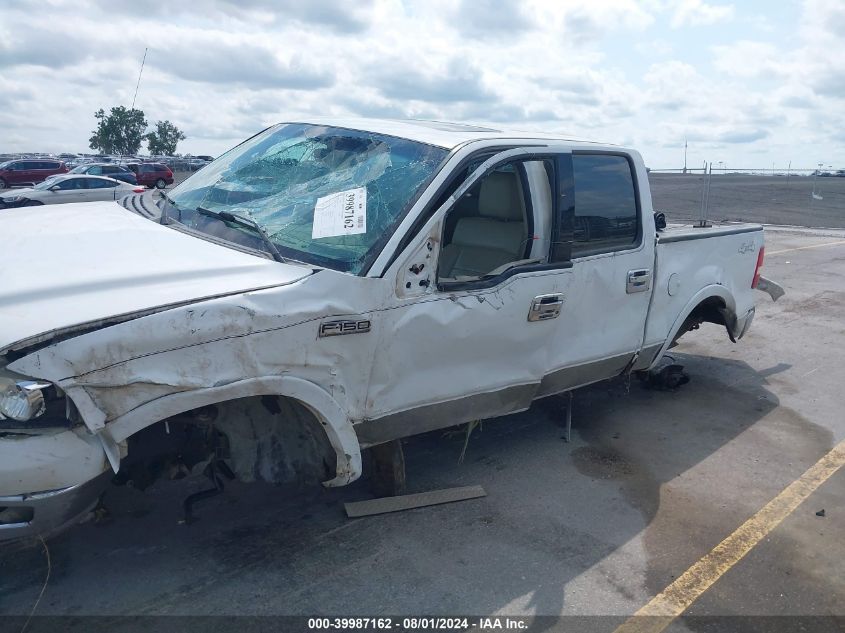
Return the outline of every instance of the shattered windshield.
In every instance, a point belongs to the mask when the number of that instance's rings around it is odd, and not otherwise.
[[[244,245],[262,249],[260,237],[242,223],[226,222],[232,215],[248,218],[260,226],[285,258],[359,274],[390,235],[420,190],[432,177],[447,154],[446,150],[405,139],[346,129],[303,124],[282,124],[271,128],[231,150],[178,186],[163,203],[168,216],[192,228]]]

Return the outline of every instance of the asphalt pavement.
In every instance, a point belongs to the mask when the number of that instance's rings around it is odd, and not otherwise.
[[[842,353],[845,328],[845,231],[786,231],[768,228],[765,275],[782,283],[788,294],[775,304],[761,292],[751,333],[734,345],[721,328],[708,324],[684,337],[672,355],[690,373],[690,383],[673,391],[652,391],[620,379],[576,392],[571,443],[565,441],[562,403],[556,397],[539,402],[527,412],[485,422],[470,438],[465,461],[458,463],[464,437],[437,432],[409,439],[405,444],[410,492],[482,484],[486,498],[366,518],[346,519],[342,503],[372,497],[364,481],[342,489],[232,485],[197,508],[198,523],[181,525],[181,499],[207,485],[201,478],[158,482],[144,493],[126,487],[110,489],[104,497],[109,516],[80,525],[48,543],[52,571],[37,613],[72,616],[81,631],[91,627],[85,615],[359,615],[436,614],[593,616],[579,622],[578,630],[611,631],[661,592],[845,438]],[[718,575],[685,612],[700,617],[677,622],[675,630],[726,630],[735,616],[790,616],[777,621],[793,630],[837,630],[833,616],[845,617],[845,472],[840,471],[819,486],[741,560]],[[41,542],[0,551],[0,614],[28,615],[44,586],[48,562]],[[753,630],[772,630],[772,622],[759,617],[747,621]],[[204,630],[229,630],[232,624],[211,619]]]

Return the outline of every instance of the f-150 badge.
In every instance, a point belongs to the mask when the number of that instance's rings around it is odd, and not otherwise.
[[[349,334],[366,333],[370,331],[371,325],[370,320],[337,320],[320,323],[319,337],[324,337]]]

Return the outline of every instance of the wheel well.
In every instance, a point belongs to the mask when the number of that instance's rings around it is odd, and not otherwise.
[[[669,348],[674,347],[682,335],[690,331],[698,329],[702,323],[707,322],[725,326],[730,339],[735,343],[735,338],[732,333],[731,316],[725,302],[721,297],[715,296],[711,296],[699,303],[690,313],[685,319],[673,338]]]
[[[317,483],[333,476],[336,459],[335,451],[316,415],[306,406],[294,398],[283,396],[258,395],[232,399],[182,412],[148,426],[128,438],[128,454],[121,467],[123,477],[132,479],[137,487],[144,487],[160,476],[184,475],[214,456],[225,461],[240,481],[265,481],[275,483]]]

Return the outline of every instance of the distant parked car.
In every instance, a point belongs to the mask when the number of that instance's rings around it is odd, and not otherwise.
[[[133,185],[138,184],[135,174],[127,168],[119,165],[107,163],[88,163],[76,167],[69,173],[103,176],[123,181]]]
[[[163,189],[174,182],[173,173],[170,168],[163,164],[159,163],[130,163],[125,166],[135,174],[138,184],[151,188],[155,187],[159,189]]]
[[[47,178],[53,175],[65,173],[68,171],[63,162],[49,159],[17,159],[0,164],[0,189],[18,185],[32,185],[42,182]]]
[[[144,193],[144,188],[139,185],[132,185],[111,178],[96,176],[68,174],[54,177],[31,188],[18,189],[0,194],[0,209],[28,206],[39,206],[45,204],[56,204],[78,202],[110,201],[119,200],[127,195],[134,193]]]

